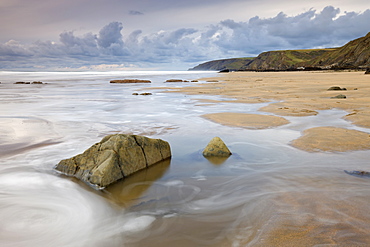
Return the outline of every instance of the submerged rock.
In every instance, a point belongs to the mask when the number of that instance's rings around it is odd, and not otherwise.
[[[171,152],[169,143],[159,139],[153,139],[142,136],[119,134],[105,136],[100,142],[95,144],[84,152],[69,159],[62,160],[55,166],[55,170],[69,176],[73,176],[98,188],[103,188],[138,171],[146,168],[161,161],[171,157]]]
[[[151,83],[151,81],[149,80],[132,79],[125,79],[123,80],[111,80],[110,83]]]
[[[344,172],[350,175],[360,177],[365,177],[370,178],[370,172],[364,171],[350,171],[344,170]]]
[[[218,137],[214,137],[208,144],[204,150],[203,151],[203,156],[208,157],[214,157],[212,156],[221,157],[227,157],[231,155],[232,154],[224,142]]]

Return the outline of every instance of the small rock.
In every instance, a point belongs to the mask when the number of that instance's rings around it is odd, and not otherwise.
[[[142,93],[139,95],[152,95],[152,93]]]
[[[132,79],[125,79],[123,80],[111,80],[110,83],[151,83],[151,81],[149,80]]]
[[[198,80],[193,80],[190,82],[198,82]]]
[[[370,67],[366,69],[365,74],[370,74]]]
[[[227,157],[231,155],[232,154],[224,142],[218,137],[214,137],[208,144],[204,150],[203,151],[203,156],[207,157],[214,156],[223,157]]]
[[[346,96],[342,94],[338,95],[330,98],[335,99],[346,99]]]
[[[228,69],[224,69],[220,71],[218,72],[220,73],[229,73],[231,71]]]
[[[43,84],[43,82],[39,81],[36,81],[32,82],[32,84]]]
[[[218,82],[218,80],[208,80],[205,82]]]
[[[137,93],[132,93],[132,95],[140,95]]]
[[[345,88],[341,88],[338,86],[333,86],[329,88],[328,91],[335,90],[348,90]]]

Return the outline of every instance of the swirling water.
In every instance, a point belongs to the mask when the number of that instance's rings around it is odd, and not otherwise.
[[[320,126],[336,126],[370,132],[369,130],[355,127],[340,118],[347,113],[339,110],[321,111],[318,116],[304,117],[288,117],[290,124],[273,129],[253,130],[224,126],[202,119],[201,114],[226,111],[254,113],[265,104],[199,103],[198,98],[223,99],[217,96],[204,95],[193,96],[164,92],[156,87],[184,87],[197,83],[164,83],[165,79],[176,78],[189,80],[209,76],[217,76],[212,72],[88,72],[82,73],[62,72],[56,73],[0,72],[0,100],[0,246],[288,246],[368,246],[370,195],[368,188],[370,179],[350,176],[342,170],[369,170],[369,151],[338,153],[308,153],[291,147],[289,143],[300,135],[303,129]],[[134,175],[102,191],[96,191],[77,180],[61,176],[53,171],[54,164],[82,152],[104,136],[113,133],[133,133],[166,140],[171,144],[173,158]],[[221,161],[207,160],[201,154],[201,150],[213,136],[220,136],[234,153],[229,159]],[[151,79],[153,84],[110,84],[109,80],[124,78]],[[33,81],[40,80],[48,84],[35,84],[15,85],[15,81]],[[152,92],[150,96],[132,95],[133,92]]]

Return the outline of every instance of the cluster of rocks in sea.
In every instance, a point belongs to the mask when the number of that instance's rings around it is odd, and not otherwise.
[[[97,189],[101,189],[129,176],[134,173],[147,168],[160,162],[172,158],[171,149],[169,143],[160,139],[154,139],[143,136],[135,135],[115,134],[104,137],[100,142],[95,144],[82,153],[71,158],[62,160],[53,168],[58,172],[65,175],[75,177]],[[215,137],[209,143],[203,152],[204,157],[228,157],[232,154],[223,141],[219,137]]]
[[[151,83],[151,81],[150,80],[134,79],[123,79],[121,80],[111,80],[110,83],[124,84],[127,83]],[[166,83],[175,82],[189,82],[189,81],[188,80],[178,79],[169,79],[165,81]],[[191,80],[190,82],[195,82],[199,82],[196,80]]]
[[[146,93],[139,93],[141,94],[137,93],[132,93],[132,95],[146,95],[144,96],[148,95],[152,95],[152,93],[144,92]]]
[[[173,82],[189,82],[188,80],[176,79],[169,79],[165,81],[166,83]],[[198,82],[198,80],[191,80],[190,82]]]
[[[39,81],[28,82],[22,81],[18,81],[20,82],[16,82],[13,84],[45,84],[43,82]]]

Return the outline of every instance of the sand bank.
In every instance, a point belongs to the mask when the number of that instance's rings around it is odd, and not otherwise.
[[[258,110],[271,113],[281,116],[312,116],[318,114],[318,110],[343,109],[349,113],[344,118],[358,126],[370,128],[370,75],[365,75],[363,71],[355,72],[335,72],[331,71],[309,72],[237,72],[222,74],[215,78],[204,78],[200,81],[211,81],[218,80],[218,82],[206,83],[191,87],[179,88],[167,88],[174,92],[178,92],[195,95],[220,95],[230,98],[230,100],[221,102],[246,103],[274,102]],[[353,142],[351,133],[344,134],[340,131],[325,131],[315,128],[310,130],[309,135],[293,143],[294,146],[307,150],[342,151],[364,149],[369,149],[370,147],[359,143],[361,138]],[[275,122],[276,118],[267,119],[262,115],[257,114],[249,115],[247,119],[238,114],[228,113],[205,115],[208,119],[222,124],[250,128],[261,128],[261,122],[263,117],[263,128],[269,128],[281,125]],[[319,137],[316,133],[320,133],[320,140],[312,147],[313,138]],[[327,90],[335,85],[344,90]],[[339,94],[347,96],[345,98],[336,98]],[[340,145],[338,141],[346,143],[346,145]],[[341,135],[336,139],[332,135]],[[364,132],[361,136],[368,135]]]
[[[284,118],[275,116],[255,114],[234,113],[228,112],[222,112],[224,113],[206,114],[201,116],[212,121],[226,125],[230,126],[247,128],[250,129],[263,129],[280,126],[280,125],[284,125],[290,122]]]
[[[370,135],[367,133],[359,131],[340,128],[330,127],[318,127],[314,128],[308,129],[303,132],[303,136],[293,141],[292,144],[294,146],[304,150],[313,152],[318,151],[335,151],[340,152],[354,150],[361,150],[370,149]]]

